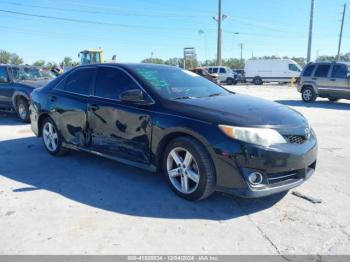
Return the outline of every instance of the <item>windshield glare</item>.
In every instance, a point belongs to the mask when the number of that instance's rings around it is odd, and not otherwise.
[[[184,70],[178,68],[166,67],[156,67],[138,66],[134,69],[136,74],[140,77],[151,86],[154,91],[164,98],[169,99],[184,99],[206,97],[216,95],[223,95],[230,94],[227,90],[200,76],[190,71]]]
[[[32,67],[12,67],[12,74],[14,79],[19,81],[24,80],[50,80],[55,78],[55,75],[47,69]]]

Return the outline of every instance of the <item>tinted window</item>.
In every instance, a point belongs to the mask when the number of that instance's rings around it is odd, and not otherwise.
[[[210,73],[212,73],[212,68],[209,68],[208,71]]]
[[[7,83],[9,81],[6,68],[4,67],[0,67],[0,83]]]
[[[89,94],[89,90],[93,80],[95,68],[82,68],[76,70],[70,74],[65,82],[65,85],[64,90],[70,92],[79,94],[88,95]]]
[[[292,71],[300,72],[301,71],[300,68],[299,68],[294,64],[289,64],[289,70]]]
[[[218,73],[218,68],[213,68],[212,74],[213,73]]]
[[[330,65],[319,65],[314,75],[316,77],[327,77],[328,75],[328,73],[330,69]]]
[[[121,93],[127,90],[134,89],[140,89],[137,85],[130,77],[120,70],[115,68],[104,67],[98,69],[95,87],[95,96],[112,99],[118,100]]]
[[[332,74],[332,78],[344,78],[344,79],[346,78],[348,73],[348,69],[346,65],[338,64],[337,64],[333,66]]]
[[[303,74],[303,76],[307,77],[311,76],[313,71],[314,71],[315,67],[315,65],[309,65],[305,70]]]
[[[224,68],[223,68],[220,68],[220,73],[224,73],[225,75],[226,71]]]

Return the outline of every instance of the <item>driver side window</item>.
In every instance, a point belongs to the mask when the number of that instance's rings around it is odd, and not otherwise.
[[[9,80],[6,68],[4,67],[0,67],[0,83],[8,83],[9,81]]]
[[[135,89],[139,89],[138,85],[130,78],[127,74],[120,70],[112,67],[100,67],[98,69],[95,86],[94,95],[99,97],[116,100],[120,100],[120,95],[124,92],[128,90]]]

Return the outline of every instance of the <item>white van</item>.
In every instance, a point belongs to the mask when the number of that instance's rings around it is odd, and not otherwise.
[[[295,77],[299,77],[302,69],[295,61],[288,59],[260,59],[258,60],[248,60],[245,65],[245,71],[246,81],[254,83],[256,85],[261,85],[265,82],[289,82]]]
[[[207,66],[205,67],[211,75],[212,74],[219,76],[218,77],[218,79],[220,83],[225,83],[228,85],[236,85],[237,83],[237,74],[233,72],[230,68],[223,66]]]

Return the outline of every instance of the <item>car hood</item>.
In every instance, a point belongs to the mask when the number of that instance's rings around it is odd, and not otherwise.
[[[29,87],[34,88],[39,88],[45,86],[48,82],[49,84],[50,80],[24,80],[22,81],[18,81],[17,84],[18,84]]]
[[[278,103],[251,96],[235,94],[203,98],[177,100],[170,104],[171,109],[176,111],[182,115],[214,123],[241,126],[276,126],[283,127],[288,126],[293,127],[308,126],[306,119],[298,112],[288,107]]]

